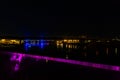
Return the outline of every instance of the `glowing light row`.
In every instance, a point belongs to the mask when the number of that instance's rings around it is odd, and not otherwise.
[[[45,43],[45,41],[44,40],[40,40],[39,43],[35,44],[37,43],[29,43],[30,40],[24,40],[26,41],[24,45],[25,50],[27,51],[29,47],[30,48],[32,46],[39,46],[37,47],[42,48],[46,45],[49,45],[49,43]]]
[[[13,56],[18,56],[18,58],[14,57],[10,60],[13,60],[22,61],[22,57],[28,57],[36,59],[37,61],[43,59],[43,60],[47,60],[59,62],[67,63],[77,65],[86,66],[95,68],[104,69],[116,71],[120,71],[120,66],[118,66],[108,65],[95,63],[82,61],[73,60],[60,58],[57,58],[45,56],[39,56],[41,55],[37,56],[39,55],[34,55],[19,53],[13,53],[12,52]],[[17,64],[17,66],[18,66],[18,65]]]
[[[0,39],[0,43],[5,44],[20,44],[20,40],[10,39]]]

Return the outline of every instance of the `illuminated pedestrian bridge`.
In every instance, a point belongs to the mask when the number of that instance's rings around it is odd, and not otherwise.
[[[14,66],[14,71],[18,71],[20,68],[20,64],[23,60],[21,59],[29,57],[30,58],[36,59],[36,61],[42,60],[46,60],[46,62],[50,61],[54,61],[64,63],[76,65],[84,66],[96,68],[103,69],[111,70],[116,71],[120,71],[120,66],[111,65],[103,64],[96,63],[83,61],[74,60],[61,58],[50,57],[46,56],[42,56],[38,55],[40,56],[36,55],[33,55],[21,53],[15,53],[17,52],[11,53],[13,52],[7,52],[7,54],[11,55],[11,56],[10,60],[13,61],[17,62],[16,63],[15,68]]]

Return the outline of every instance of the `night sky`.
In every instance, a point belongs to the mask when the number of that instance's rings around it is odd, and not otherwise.
[[[24,0],[23,2],[7,1],[1,2],[0,7],[0,35],[8,35],[21,36],[30,35],[34,36],[45,35],[59,35],[57,34],[64,35],[75,35],[87,33],[87,34],[96,35],[107,35],[118,34],[120,33],[119,29],[120,25],[120,5],[118,1],[104,2],[93,2],[89,1],[75,2],[66,2],[61,0],[53,1],[47,1],[43,0],[39,2],[29,1],[25,2]]]

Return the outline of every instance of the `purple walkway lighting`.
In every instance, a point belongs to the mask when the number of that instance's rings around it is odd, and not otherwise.
[[[95,63],[82,61],[72,60],[68,59],[56,58],[46,56],[42,56],[38,55],[40,56],[36,55],[34,55],[19,53],[11,53],[13,54],[13,58],[16,56],[14,55],[19,55],[19,57],[22,57],[20,56],[24,57],[28,57],[36,59],[37,61],[43,59],[44,60],[53,61],[67,63],[77,65],[86,66],[95,68],[104,69],[116,71],[120,71],[120,66],[118,66],[108,65]],[[23,59],[21,58],[16,59],[17,61],[21,61]],[[18,66],[17,64],[16,66]],[[21,60],[19,60],[19,59],[20,59]]]
[[[20,63],[21,62],[24,55],[25,54],[18,54],[14,53],[12,57],[9,59],[12,61],[18,61]]]
[[[19,67],[23,57],[24,57],[24,54],[18,54],[14,53],[14,55],[13,53],[10,59],[11,61],[15,61],[16,63],[14,69],[14,71],[18,71],[19,69]]]

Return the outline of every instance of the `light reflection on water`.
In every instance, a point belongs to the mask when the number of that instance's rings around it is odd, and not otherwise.
[[[62,51],[63,49],[65,53],[64,57],[65,59],[56,58],[43,56],[35,56],[26,54],[18,53],[10,53],[11,55],[10,61],[14,62],[16,63],[14,67],[14,71],[18,71],[20,69],[20,65],[23,59],[24,58],[28,57],[36,59],[36,61],[40,61],[38,60],[43,59],[46,61],[47,64],[49,60],[52,61],[64,62],[65,63],[76,64],[86,66],[94,67],[98,68],[109,69],[101,67],[105,65],[98,64],[98,66],[95,65],[97,64],[88,63],[84,62],[86,63],[82,62],[82,63],[78,61],[72,61],[68,59],[71,59],[71,54],[72,56],[74,55],[74,56],[87,57],[92,54],[92,56],[97,57],[95,56],[100,56],[102,52],[103,56],[106,56],[107,54],[107,56],[115,54],[115,56],[120,56],[118,55],[119,53],[119,48],[115,47],[113,48],[107,47],[97,48],[97,46],[92,48],[92,46],[86,47],[88,46],[79,46],[78,44],[74,45],[76,44],[72,45],[74,44],[62,44],[60,43],[56,45],[57,49],[60,49],[60,47]],[[42,43],[35,45],[32,43],[32,44],[28,46],[27,42],[26,44],[27,48],[33,46],[42,46],[39,48],[46,48],[44,47],[50,45],[47,43],[43,43],[43,41],[40,42]],[[116,71],[119,71],[119,67],[118,66],[116,67],[112,66],[113,68],[109,70],[112,70],[116,69]],[[75,55],[73,54],[75,53]]]
[[[65,60],[61,60],[60,58],[60,61],[58,59],[54,58],[47,57],[37,56],[30,55],[18,53],[11,53],[12,56],[11,56],[10,60],[16,62],[15,66],[14,67],[14,71],[18,71],[20,69],[20,65],[23,59],[23,58],[30,57],[36,59],[36,61],[39,61],[41,59],[45,59],[45,60],[47,64],[49,60],[55,61],[64,62],[74,64],[68,61],[68,62],[66,61],[72,58],[70,57],[74,55],[76,59],[76,55],[78,58],[78,56],[82,57],[81,56],[85,58],[86,56],[86,58],[90,56],[88,55],[91,55],[92,52],[92,56],[95,57],[100,56],[102,52],[103,56],[111,56],[115,54],[115,56],[119,56],[119,48],[115,47],[112,48],[108,47],[104,46],[106,47],[97,48],[99,47],[97,46],[92,47],[94,46],[88,46],[90,47],[83,45],[85,46],[83,46],[76,44],[69,44],[57,43],[56,45],[57,49],[59,49],[64,50],[65,54],[64,56]],[[44,48],[47,46],[49,46],[49,43],[46,43],[41,40],[40,43],[36,44],[36,45],[33,43],[32,43],[28,45],[28,43],[25,44],[26,49],[31,48],[33,46],[38,46],[38,47],[43,49]],[[81,65],[85,64],[87,63],[84,63]],[[98,67],[96,68],[100,68],[102,67]],[[95,67],[95,65],[92,66]],[[88,66],[87,64],[86,66]],[[54,48],[53,49],[54,51]]]
[[[29,42],[28,44],[29,40],[26,40],[26,42],[24,46],[25,50],[29,52],[28,50],[32,51],[30,52],[35,52],[34,50],[37,49],[36,51],[37,53],[37,50],[39,54],[40,52],[40,50],[39,51],[37,47],[36,49],[34,46],[40,47],[39,48],[40,49],[42,49],[41,51],[44,50],[47,51],[48,49],[48,45],[49,47],[49,48],[54,45],[55,48],[63,50],[64,48],[64,52],[67,53],[68,50],[70,50],[69,52],[81,54],[80,56],[84,57],[88,57],[89,55],[89,54],[93,53],[95,57],[96,56],[100,56],[102,52],[103,53],[105,53],[102,55],[113,56],[111,55],[119,56],[119,49],[117,47],[113,47],[113,49],[111,45],[112,50],[111,48],[110,50],[110,47],[105,45],[104,43],[104,46],[100,48],[98,44],[97,47],[95,44],[97,43],[93,43],[82,45],[78,44],[79,40],[69,40],[63,39],[65,40],[59,40],[55,42],[57,43],[52,43],[53,44],[51,45],[50,45],[51,43],[50,42],[46,40],[43,40],[37,41],[37,43],[34,41],[33,40],[30,44]],[[67,58],[69,58],[69,54],[67,57],[65,56],[66,54],[64,56],[64,58],[68,59]],[[33,46],[34,48],[32,48]],[[52,51],[51,49],[50,51]]]

